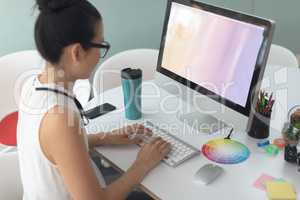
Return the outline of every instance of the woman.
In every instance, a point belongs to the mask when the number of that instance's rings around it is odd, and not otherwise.
[[[107,187],[100,186],[101,176],[96,177],[97,173],[89,157],[88,150],[98,145],[113,144],[131,144],[141,142],[136,139],[130,140],[128,136],[134,133],[146,133],[151,134],[150,130],[138,125],[129,126],[112,132],[114,134],[102,133],[87,136],[81,126],[83,120],[78,103],[72,93],[73,84],[78,79],[88,79],[100,57],[104,57],[110,45],[103,40],[103,27],[101,15],[93,5],[85,0],[37,0],[40,13],[35,25],[35,40],[37,48],[41,55],[47,62],[43,72],[25,84],[22,91],[18,127],[18,146],[21,174],[24,190],[24,200],[66,200],[70,199],[79,200],[110,199],[115,200],[124,199],[133,188],[142,181],[146,174],[158,164],[170,150],[170,145],[158,137],[150,144],[145,144],[138,154],[136,160],[124,175]]]

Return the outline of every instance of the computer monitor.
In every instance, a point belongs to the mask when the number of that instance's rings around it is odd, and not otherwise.
[[[274,23],[270,20],[268,20],[227,9],[189,0],[169,0],[167,4],[166,14],[161,43],[157,68],[157,72],[190,89],[205,96],[226,107],[248,118],[251,110],[251,102],[255,89],[260,87],[260,80],[262,79],[271,43],[274,30]],[[223,120],[198,112],[191,116],[197,118],[206,125],[209,124],[220,124],[216,128],[220,128],[226,125]]]

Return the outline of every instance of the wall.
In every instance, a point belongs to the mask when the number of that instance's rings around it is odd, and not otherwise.
[[[165,9],[167,0],[91,0],[97,7],[101,11],[105,21],[105,34],[106,38],[112,45],[111,54],[127,49],[136,48],[157,48],[159,47]],[[294,0],[225,0],[203,0],[203,1],[257,15],[274,19],[277,21],[277,28],[275,34],[274,43],[288,47],[295,53],[300,53],[300,28],[299,24],[300,18],[300,14],[299,9],[300,5],[300,1]],[[33,10],[34,0],[0,0],[0,26],[1,24],[0,35],[1,40],[0,47],[0,56],[16,51],[24,49],[29,49],[34,48],[33,33],[33,29],[35,18]]]
[[[35,18],[33,11],[33,0],[0,0],[0,27],[1,25],[0,32],[0,56],[13,52],[21,50],[34,48],[33,31],[34,24]]]
[[[112,46],[110,53],[111,54],[127,49],[136,48],[158,48],[160,43],[161,32],[166,1],[164,0],[90,0],[101,12],[104,18],[105,28],[105,34],[106,40],[110,42]],[[25,49],[30,49],[34,48],[33,29],[37,11],[33,9],[35,0],[0,0],[0,23],[1,27],[0,32],[1,43],[0,44],[0,56],[13,52]]]

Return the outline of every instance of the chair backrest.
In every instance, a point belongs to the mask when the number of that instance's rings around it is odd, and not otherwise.
[[[267,63],[267,65],[277,65],[285,67],[299,67],[299,64],[297,58],[293,53],[293,52],[286,48],[275,44],[272,44],[271,47],[268,60]]]
[[[0,106],[0,120],[6,115],[14,111],[18,110],[18,103],[20,96],[22,87],[25,81],[29,78],[40,73],[45,65],[45,62],[36,50],[26,50],[6,55],[0,58],[0,74],[2,74],[0,81],[0,91],[6,95],[2,95]],[[74,89],[74,93],[78,98],[82,105],[85,106],[89,100],[91,89],[91,87],[88,79],[75,81]]]
[[[158,56],[159,51],[155,49],[134,49],[132,50],[128,50],[119,53],[109,58],[102,64],[98,68],[94,76],[93,85],[94,95],[98,95],[106,90],[119,86],[121,82],[120,73],[121,69],[128,67],[135,68],[139,68],[143,70],[143,80],[150,80],[154,78],[156,68],[157,64]]]
[[[11,152],[7,153],[3,153],[5,154],[0,153],[0,174],[1,172],[0,179],[0,199],[3,200],[21,200],[23,195],[22,183],[21,180],[19,168],[18,156],[17,152]]]
[[[14,111],[18,110],[18,102],[23,83],[30,77],[40,72],[44,62],[39,55],[36,50],[28,50],[26,51],[22,51],[6,55],[0,58],[0,74],[2,74],[0,81],[0,90],[2,94],[0,106],[0,119],[2,119],[5,115]]]

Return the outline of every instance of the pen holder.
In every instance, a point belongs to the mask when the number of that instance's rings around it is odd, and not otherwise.
[[[252,119],[250,124],[250,128],[248,130],[248,135],[251,137],[258,139],[264,139],[269,137],[269,136],[270,116],[266,116],[262,115],[259,113],[255,113]]]

